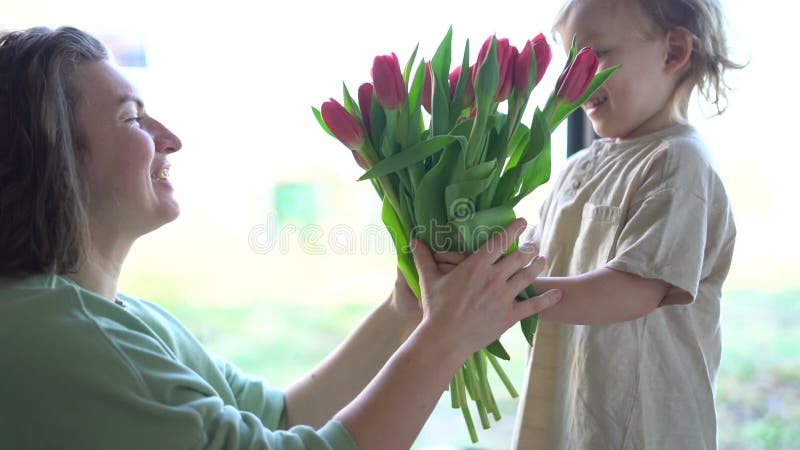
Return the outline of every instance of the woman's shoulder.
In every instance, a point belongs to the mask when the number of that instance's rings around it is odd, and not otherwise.
[[[101,361],[107,361],[106,368],[113,360],[124,366],[125,362],[115,341],[115,337],[128,330],[124,313],[119,306],[85,290],[57,275],[38,275],[33,277],[18,279],[3,279],[0,283],[0,369],[4,373],[15,373],[21,377],[26,373],[46,369],[56,376],[81,372],[88,364],[98,366]]]

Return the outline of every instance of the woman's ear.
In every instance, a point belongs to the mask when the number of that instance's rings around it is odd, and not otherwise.
[[[680,72],[689,64],[693,49],[693,38],[689,30],[683,27],[675,27],[666,33],[667,53],[664,68],[667,74],[672,74]]]

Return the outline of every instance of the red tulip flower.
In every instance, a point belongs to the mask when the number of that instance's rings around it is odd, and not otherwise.
[[[499,82],[495,100],[499,102],[507,99],[513,86],[514,66],[518,54],[518,50],[509,44],[509,40],[505,38],[496,40],[496,51],[498,60],[499,72]],[[473,71],[476,72],[487,56],[492,39],[490,36],[484,43],[478,55],[477,59],[478,63],[473,66]],[[476,78],[477,73],[472,73],[473,79]]]
[[[472,75],[472,71],[470,68],[468,71],[469,76],[463,93],[462,102],[462,106],[470,106],[474,101],[474,88]],[[449,75],[449,85],[451,98],[453,98],[457,86],[461,71],[461,66],[457,66]]]
[[[358,90],[358,102],[363,122],[368,133],[371,131],[370,124],[371,105],[374,89],[372,83],[363,83]]]
[[[375,56],[373,64],[372,73],[374,89],[379,103],[385,108],[390,109],[396,109],[403,105],[407,97],[407,93],[405,85],[397,56],[393,53],[390,55]]]
[[[426,62],[425,71],[425,76],[423,86],[421,102],[426,111],[430,114],[432,107],[432,72],[430,62]]]
[[[581,49],[568,67],[560,76],[556,84],[556,96],[560,99],[572,103],[579,99],[586,90],[594,76],[598,66],[598,58],[593,49],[588,46]]]
[[[551,60],[552,56],[551,50],[544,35],[540,33],[534,39],[527,41],[523,49],[519,55],[515,64],[514,85],[519,92],[528,92],[534,88],[542,78]],[[536,64],[536,74],[530,74],[531,58],[535,58]]]
[[[331,98],[330,100],[323,103],[321,109],[321,113],[323,120],[330,130],[345,146],[354,151],[358,151],[362,146],[365,139],[363,129],[357,118],[352,115],[339,103],[335,100]]]

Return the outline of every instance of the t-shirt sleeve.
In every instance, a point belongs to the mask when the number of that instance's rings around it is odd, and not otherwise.
[[[621,230],[615,257],[607,263],[607,267],[647,278],[663,280],[673,286],[662,304],[689,304],[697,295],[702,270],[704,250],[707,237],[706,202],[692,193],[680,188],[671,188],[652,193],[637,204],[632,205],[628,219]]]
[[[59,323],[26,341],[26,352],[16,355],[16,362],[5,376],[14,381],[14,389],[0,389],[11,406],[15,405],[14,415],[1,413],[0,448],[62,448],[136,450],[144,449],[277,450],[357,450],[356,444],[341,423],[333,421],[318,429],[300,425],[284,431],[266,428],[258,415],[226,404],[203,378],[170,355],[163,344],[142,329],[121,325],[106,318],[89,316],[79,320],[73,320],[59,330]],[[258,397],[263,409],[282,410],[282,398],[260,398],[255,384],[243,382],[236,375],[232,386],[238,386],[245,401]]]
[[[691,303],[696,297],[706,270],[731,232],[731,222],[727,220],[730,208],[719,178],[700,145],[690,139],[675,141],[654,156],[652,163],[632,201],[626,217],[621,225],[614,255],[606,267],[648,278],[663,280],[672,286],[660,305]]]

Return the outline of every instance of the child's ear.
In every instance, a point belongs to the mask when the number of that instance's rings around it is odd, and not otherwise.
[[[667,48],[668,50],[666,57],[664,68],[667,74],[671,74],[679,72],[688,66],[692,54],[693,44],[693,38],[689,30],[683,27],[675,27],[667,32],[666,37]]]

